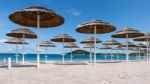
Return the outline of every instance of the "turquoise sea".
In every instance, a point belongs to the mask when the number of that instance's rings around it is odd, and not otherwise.
[[[62,56],[58,54],[48,54],[48,61],[61,61],[62,60]],[[89,59],[89,55],[73,55],[73,60],[76,61],[88,61]],[[15,54],[12,54],[6,53],[4,54],[0,54],[0,60],[1,62],[5,59],[3,58],[8,59],[6,58],[11,57],[12,61],[15,61],[16,57],[15,58]],[[25,57],[25,61],[36,61],[36,54],[26,54]],[[97,60],[105,60],[105,56],[101,56],[97,55]],[[40,54],[40,61],[44,61],[45,57],[45,55],[44,54]],[[132,60],[136,60],[139,58],[136,56],[130,56],[129,59]],[[70,60],[70,55],[65,55],[65,60],[68,61]],[[125,60],[125,56],[119,56],[119,60]],[[22,56],[20,53],[18,59],[20,61],[22,61]],[[111,58],[111,56],[107,56],[107,60],[110,60]],[[117,56],[113,56],[113,60],[116,60],[117,58]],[[143,57],[140,58],[143,59]]]

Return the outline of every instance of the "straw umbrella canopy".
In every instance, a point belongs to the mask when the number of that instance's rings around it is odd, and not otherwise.
[[[36,39],[37,37],[37,35],[35,33],[28,29],[24,28],[20,28],[13,30],[9,33],[6,34],[7,36],[19,38],[23,38],[23,41],[25,38],[30,39]],[[23,45],[23,50],[22,57],[23,55],[22,60],[23,65],[24,63],[24,58],[25,54],[24,47],[24,42]]]
[[[11,38],[9,39],[3,43],[15,44],[21,44],[19,45],[23,44],[24,41],[24,44],[29,44],[23,40],[19,38]]]
[[[75,42],[76,40],[67,34],[61,34],[56,36],[52,39],[51,40],[51,41],[56,42],[62,42],[63,47],[62,56],[62,63],[64,63],[64,43],[69,42]]]
[[[10,13],[9,19],[14,22],[14,23],[19,24],[23,26],[33,27],[37,28],[38,23],[37,22],[38,18],[40,22],[39,25],[40,23],[40,28],[44,28],[55,27],[63,24],[64,22],[64,18],[52,10],[46,8],[41,6],[33,6],[31,7],[25,8],[21,10],[15,12],[11,14]]]
[[[91,36],[92,37],[89,37],[79,43],[86,44],[94,44],[95,37]],[[96,43],[101,43],[102,41],[100,39],[96,38]]]
[[[150,38],[150,33],[145,33],[145,35],[140,37],[135,38],[134,41],[138,41],[147,42],[147,48],[146,46],[147,50],[147,62],[148,60],[149,55],[148,57],[149,46]]]
[[[119,45],[118,45],[112,49],[117,49],[124,50],[124,49],[121,45],[123,44]]]
[[[146,48],[147,46],[146,45],[142,43],[140,43],[136,44],[137,47],[142,48]]]
[[[40,45],[38,46],[45,47],[45,62],[47,62],[47,56],[48,58],[47,51],[47,47],[56,47],[54,44],[48,41],[42,41],[42,42],[38,44]]]
[[[57,46],[52,43],[48,41],[41,41],[43,42],[39,43],[39,46],[46,47],[55,47]]]
[[[28,29],[24,28],[19,28],[14,30],[13,30],[9,33],[5,34],[8,36],[19,38],[24,38],[33,39],[37,38],[37,35],[32,31]]]
[[[121,45],[121,42],[120,44],[117,40],[113,39],[110,39],[112,40],[109,40],[103,43],[105,45]]]
[[[94,44],[95,37],[91,36],[80,42],[80,43],[82,43],[82,44]],[[89,47],[90,48],[90,62],[92,62],[91,47]],[[102,41],[97,38],[96,38],[96,43],[101,43]],[[95,46],[93,45],[93,46]],[[93,48],[94,48],[94,47]]]
[[[9,19],[13,22],[20,25],[25,26],[37,28],[38,30],[37,35],[38,33],[39,35],[39,29],[42,28],[49,28],[59,26],[63,24],[64,22],[64,18],[55,12],[51,10],[44,7],[38,6],[31,6],[33,7],[29,7],[18,11],[11,14],[10,13]],[[38,35],[37,42],[37,68],[39,69],[40,54],[39,49],[39,42],[40,36]]]
[[[133,40],[135,41],[144,41],[142,42],[150,41],[150,33],[145,33],[144,36],[138,37]]]
[[[70,48],[71,50],[71,54],[70,58],[71,62],[73,62],[72,57],[73,57],[72,53],[72,49],[75,48],[79,48],[79,46],[72,42],[67,44],[63,47],[66,48]]]
[[[83,24],[78,26],[76,30],[77,32],[82,33],[90,34],[94,34],[95,39],[94,42],[94,47],[95,45],[94,52],[94,62],[96,65],[96,34],[102,34],[111,32],[117,29],[116,28],[116,27],[106,22],[96,19],[92,20]]]
[[[121,42],[120,44],[117,40],[113,39],[110,39],[112,40],[109,40],[103,43],[103,45],[121,45]],[[111,52],[111,60],[113,60],[113,55]],[[111,51],[112,52],[112,48]]]
[[[99,48],[100,49],[105,49],[103,50],[113,49],[111,47],[107,45],[104,45]],[[105,53],[105,61],[107,58],[107,53]]]
[[[134,38],[139,37],[145,35],[139,31],[129,27],[126,27],[121,30],[122,31],[117,32],[113,35],[110,37],[117,38],[126,38],[126,42],[128,42],[128,38]],[[128,56],[129,58],[128,53],[128,44],[126,44],[126,60],[128,63]]]
[[[94,45],[92,44],[87,44],[82,48],[94,48]]]
[[[61,43],[66,42],[75,42],[76,40],[72,37],[67,34],[61,34],[56,36],[52,39],[51,40],[51,41],[56,42],[63,42]]]
[[[87,44],[82,48],[94,48],[94,44]],[[98,48],[97,46],[96,48]]]
[[[124,47],[126,47],[127,44],[129,48],[130,47],[135,47],[136,45],[131,42],[123,42],[125,43],[121,43],[123,44],[119,46]]]
[[[99,48],[100,49],[113,49],[111,47],[107,45],[104,45]]]
[[[18,45],[29,44],[23,40],[19,38],[11,38],[9,39],[3,43],[16,44],[16,63],[18,63]]]

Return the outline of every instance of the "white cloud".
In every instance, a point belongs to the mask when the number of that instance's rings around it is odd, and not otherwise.
[[[72,14],[76,16],[82,15],[81,14],[81,12],[79,11],[73,11]]]
[[[75,16],[79,16],[83,13],[75,8],[74,8],[72,9],[67,10],[68,13],[70,13]]]

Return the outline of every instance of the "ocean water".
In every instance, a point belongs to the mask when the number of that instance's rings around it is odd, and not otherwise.
[[[73,61],[88,61],[89,59],[89,55],[73,55]],[[58,54],[48,54],[48,61],[61,61],[62,60],[62,56]],[[11,57],[12,61],[15,61],[16,59],[15,54],[10,54],[6,53],[8,54],[0,54],[0,61],[1,63],[4,59],[5,57],[6,61],[8,57]],[[36,61],[36,54],[26,54],[25,57],[25,61]],[[97,60],[105,60],[105,56],[100,55],[102,56],[97,55]],[[136,60],[139,58],[136,56],[129,56],[129,60]],[[40,54],[40,61],[44,61],[45,59],[45,55],[44,54]],[[65,55],[65,61],[69,61],[70,59],[70,55]],[[119,56],[119,60],[125,60],[125,56]],[[22,61],[22,56],[23,55],[19,54],[18,59],[20,61]],[[111,56],[107,56],[107,60],[111,60]],[[113,60],[117,60],[117,56],[113,56]],[[142,59],[144,59],[143,55],[141,58]]]

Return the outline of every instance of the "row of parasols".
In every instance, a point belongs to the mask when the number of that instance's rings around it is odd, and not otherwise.
[[[22,28],[16,29],[5,35],[12,37],[15,37],[17,46],[19,44],[23,44],[23,64],[24,62],[24,54],[25,56],[24,48],[24,44],[28,44],[23,40],[26,39],[36,39],[37,37],[37,46],[36,44],[37,50],[37,68],[39,68],[40,58],[40,50],[39,46],[44,46],[48,47],[44,44],[48,44],[48,46],[54,47],[56,46],[52,44],[46,41],[45,41],[41,43],[39,42],[40,36],[39,34],[40,30],[38,29],[43,28],[52,28],[64,24],[64,18],[55,12],[51,10],[44,7],[38,6],[31,6],[33,7],[26,8],[10,14],[9,19],[13,22],[22,26],[37,28],[38,32],[36,33],[35,33],[28,29]],[[76,31],[80,33],[91,34],[95,35],[92,37],[92,41],[88,40],[84,42],[82,42],[80,43],[92,44],[94,49],[94,64],[96,64],[96,43],[100,43],[102,41],[98,41],[96,37],[96,34],[101,34],[108,33],[112,32],[116,30],[116,28],[115,26],[101,20],[96,19],[89,21],[77,26],[77,27]],[[112,34],[112,38],[126,38],[126,60],[127,62],[129,58],[128,47],[129,49],[128,39],[131,38],[137,38],[134,40],[139,41],[146,41],[147,43],[147,56],[148,54],[148,45],[150,37],[150,36],[145,35],[139,31],[132,28],[127,27],[117,32],[113,35]],[[63,64],[64,62],[64,43],[68,42],[74,42],[77,40],[66,34],[61,34],[50,40],[56,42],[61,42],[63,46],[62,61]],[[120,45],[118,44],[109,44],[112,43],[108,41],[108,42],[104,43],[107,45],[107,43],[110,45]],[[7,43],[16,43],[11,40],[9,41],[8,39]],[[73,43],[71,44],[68,45],[74,45]],[[46,49],[46,54],[47,52],[47,47]],[[21,39],[21,40],[18,39],[22,38]]]
[[[109,40],[103,43],[104,46],[102,46],[98,49],[103,49],[107,50],[105,49],[116,50],[126,50],[122,47],[126,47],[126,44],[128,44],[129,48],[130,46],[129,50],[139,51],[139,53],[141,53],[140,51],[145,49],[146,47],[147,46],[142,43],[140,43],[136,45],[130,42],[126,43],[126,42],[122,44],[117,41],[114,39],[111,40]],[[75,48],[79,48],[79,46],[78,46],[74,43],[72,43],[74,40],[72,37],[66,34],[62,34],[56,37],[62,38],[65,38],[65,43],[67,39],[69,39],[71,43],[69,43],[64,46],[64,48],[71,48],[71,63],[72,61],[72,49]],[[94,48],[94,44],[93,46],[94,41],[94,37],[90,36],[92,37],[89,37],[81,42],[82,44],[86,44],[87,45],[82,48],[89,48],[90,50],[90,62],[92,62],[92,54],[91,56],[92,52],[91,49]],[[24,42],[24,44],[28,44],[28,43],[23,41],[22,39],[16,38],[12,38],[10,39],[4,43],[7,43],[16,44],[16,48],[17,50],[15,51],[18,51],[18,45],[21,44],[21,46]],[[55,45],[48,41],[44,41],[39,44],[39,45],[43,47],[45,47],[45,62],[47,62],[47,47],[56,47]],[[96,43],[101,43],[102,41],[97,38],[96,39]],[[16,64],[18,61],[18,52],[16,52]],[[109,46],[107,45],[117,45],[116,47],[112,48]],[[18,29],[18,31],[23,30],[25,31],[26,30],[30,31],[27,29]],[[8,33],[7,35],[15,33],[13,30],[12,33]],[[24,63],[24,53],[23,54],[23,65]],[[111,55],[111,61],[112,59],[112,53]],[[24,52],[24,47],[23,46],[23,50]],[[106,61],[106,57],[105,55],[105,59]],[[148,35],[148,34],[149,33],[145,34]],[[59,37],[62,36],[64,37]],[[72,42],[71,40],[72,38]],[[56,38],[55,39],[56,41]],[[58,42],[58,39],[57,40]],[[139,58],[140,60],[140,57]]]

